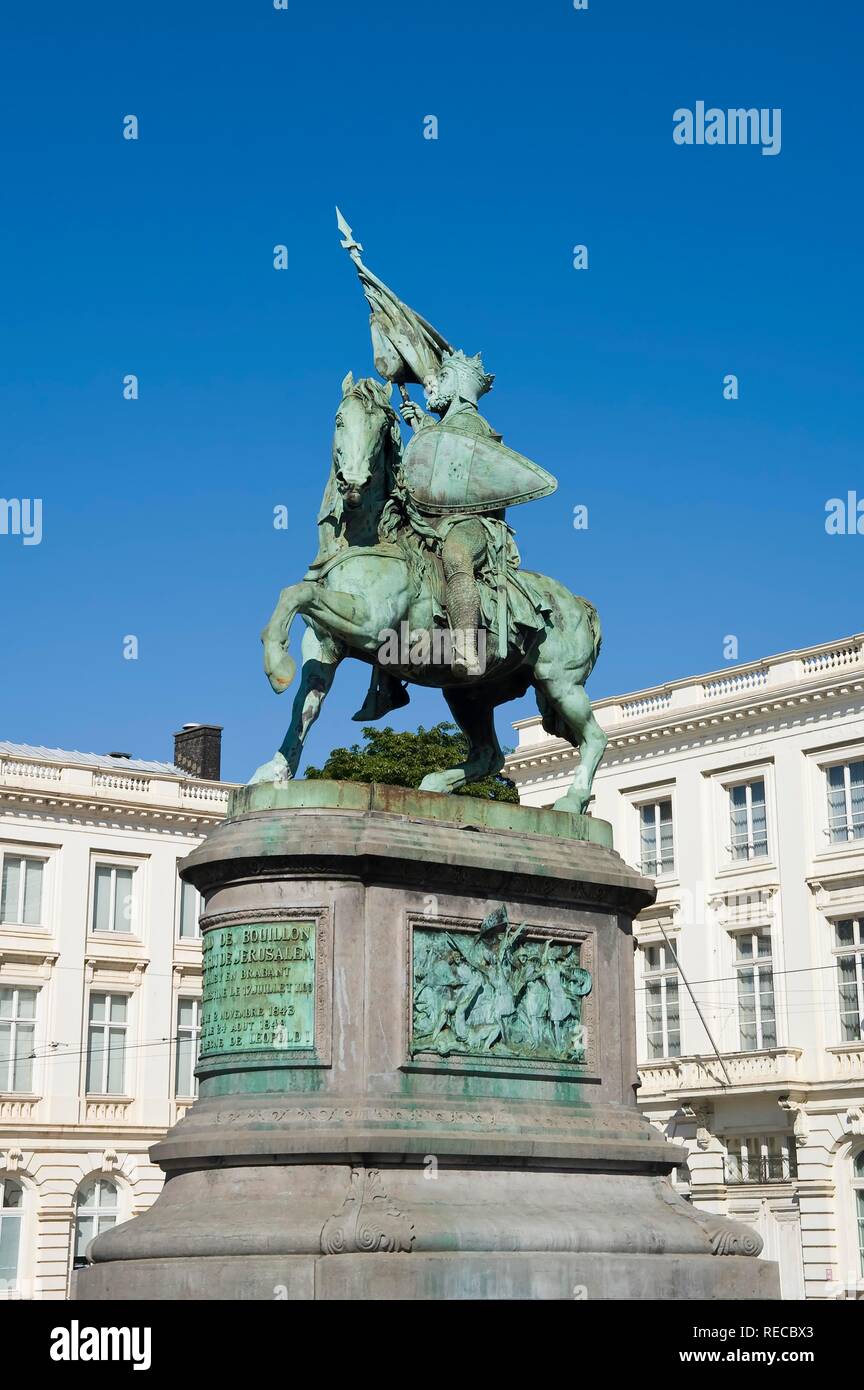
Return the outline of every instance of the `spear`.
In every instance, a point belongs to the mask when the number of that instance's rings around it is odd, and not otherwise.
[[[338,231],[342,234],[341,246],[348,251],[352,260],[359,269],[366,270],[360,255],[364,248],[354,237],[352,231],[337,204],[336,209]],[[398,388],[403,403],[409,403],[411,399],[404,384],[400,382]]]
[[[354,239],[352,230],[346,221],[338,206],[336,206],[337,226],[343,237],[341,244],[349,253],[355,264],[362,265],[360,254],[364,247]]]
[[[375,347],[375,330],[401,364],[397,371],[390,362],[386,371],[376,357],[376,367],[385,377],[397,383],[403,404],[412,402],[404,383],[406,379],[423,384],[430,371],[440,364],[442,353],[454,351],[441,334],[420,315],[399,300],[387,286],[365,266],[360,255],[364,247],[354,236],[353,232],[337,205],[336,212],[338,229],[342,235],[341,246],[347,250],[357,270],[365,296],[372,310],[373,343]]]

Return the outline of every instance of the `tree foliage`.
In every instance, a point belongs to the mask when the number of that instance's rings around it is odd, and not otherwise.
[[[379,783],[416,788],[428,773],[450,768],[465,760],[468,749],[467,740],[454,724],[444,721],[427,729],[421,726],[414,732],[397,732],[388,726],[381,729],[365,725],[361,731],[364,743],[333,749],[322,768],[306,767],[305,776],[310,779],[330,779]],[[518,803],[518,792],[512,781],[500,774],[464,786],[458,794]]]

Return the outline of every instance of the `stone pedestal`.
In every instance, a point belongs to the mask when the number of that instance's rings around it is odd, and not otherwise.
[[[229,816],[185,862],[181,873],[204,893],[205,990],[199,1100],[152,1153],[168,1180],[150,1211],[96,1239],[77,1281],[77,1298],[135,1299],[767,1298],[779,1296],[776,1266],[758,1259],[759,1237],[733,1222],[699,1215],[672,1190],[668,1174],[681,1158],[636,1109],[632,921],[655,891],[613,852],[608,824],[588,818],[497,803],[346,783],[299,782],[236,792]]]

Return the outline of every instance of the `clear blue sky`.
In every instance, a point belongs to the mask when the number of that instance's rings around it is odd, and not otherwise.
[[[43,499],[42,545],[0,535],[3,620],[0,738],[167,758],[172,730],[191,719],[225,724],[225,775],[244,780],[281,742],[292,696],[274,697],[262,672],[258,635],[282,586],[299,578],[315,549],[314,520],[328,465],[332,421],[344,372],[372,373],[366,306],[333,224],[337,200],[365,246],[367,262],[457,345],[482,352],[498,380],[485,412],[510,443],[559,476],[556,496],[512,511],[525,566],[554,574],[598,604],[606,645],[588,689],[597,697],[723,665],[722,637],[737,634],[742,660],[860,630],[864,537],[825,535],[825,500],[864,487],[861,446],[861,7],[855,2],[594,0],[580,13],[566,0],[445,0],[423,6],[294,0],[280,13],[269,0],[77,5],[45,3],[4,7],[0,91],[3,310],[0,496]],[[782,108],[782,150],[674,145],[671,113],[696,104]],[[346,662],[308,748],[312,762],[360,732],[348,719],[361,700],[368,671]],[[393,722],[404,728],[445,716],[439,695],[419,692]],[[589,271],[571,268],[573,244],[589,245]],[[573,531],[573,505],[589,505],[589,531]],[[140,400],[122,400],[125,374],[140,376]],[[273,244],[288,244],[289,270],[272,269]],[[740,400],[723,400],[724,374],[739,375]],[[121,139],[122,118],[138,115],[140,140]],[[273,506],[289,506],[289,531],[272,529]],[[534,710],[527,698],[506,710],[499,726]],[[123,660],[124,635],[139,637],[139,660]],[[439,140],[422,139],[425,115],[438,115]]]

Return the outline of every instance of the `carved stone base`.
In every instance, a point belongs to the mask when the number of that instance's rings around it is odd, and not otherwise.
[[[674,1195],[665,1178],[628,1174],[553,1171],[536,1167],[381,1167],[280,1164],[175,1175],[151,1212],[117,1231],[112,1239],[111,1262],[98,1263],[80,1275],[79,1298],[397,1299],[552,1298],[618,1299],[775,1298],[776,1266],[754,1258],[762,1243],[748,1228],[718,1217],[696,1219],[688,1204]]]
[[[654,890],[603,844],[575,838],[582,818],[545,819],[513,806],[494,825],[448,797],[367,789],[365,805],[333,783],[299,783],[267,794],[274,805],[227,820],[186,862],[183,873],[206,894],[204,1025],[198,1102],[152,1154],[169,1179],[150,1211],[96,1239],[77,1281],[77,1298],[409,1299],[504,1298],[770,1298],[778,1295],[776,1266],[758,1260],[759,1238],[742,1226],[698,1213],[673,1192],[668,1175],[681,1158],[636,1109],[632,920]]]

